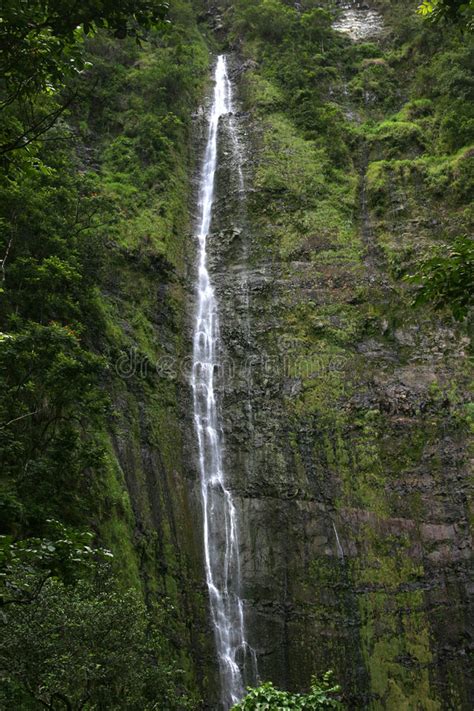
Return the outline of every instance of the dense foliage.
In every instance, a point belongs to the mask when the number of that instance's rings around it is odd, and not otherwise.
[[[415,301],[450,311],[457,319],[469,316],[473,290],[472,266],[468,236],[464,241],[465,248],[459,252],[459,233],[472,231],[472,213],[469,205],[473,187],[472,143],[474,131],[472,60],[474,47],[472,33],[461,33],[457,20],[445,26],[424,22],[406,5],[381,4],[381,9],[391,27],[400,48],[385,50],[383,44],[370,42],[350,43],[332,30],[330,10],[304,2],[297,8],[279,0],[262,0],[256,3],[240,0],[233,9],[231,24],[236,36],[243,35],[260,65],[259,75],[269,80],[265,85],[260,78],[249,82],[249,104],[260,109],[261,118],[273,123],[277,135],[282,115],[292,119],[313,158],[314,173],[306,182],[303,211],[311,207],[322,216],[313,224],[316,229],[331,229],[343,237],[356,207],[357,196],[349,176],[367,172],[367,189],[363,197],[389,228],[391,207],[408,185],[424,186],[424,202],[420,200],[420,212],[433,202],[443,228],[436,230],[442,243],[436,251],[455,255],[442,268],[439,258],[436,269],[430,245],[415,254],[400,244],[396,253],[387,248],[387,259],[392,263],[394,273],[401,277],[408,273],[420,275],[424,285]],[[266,177],[269,190],[289,198],[288,212],[298,208],[297,198],[280,169],[279,176]],[[309,183],[324,174],[324,182],[317,187]],[[407,77],[403,92],[396,80],[400,76]],[[293,239],[289,223],[283,241]],[[409,283],[419,281],[416,275]]]
[[[107,703],[130,709],[184,708],[195,703],[186,696],[179,658],[180,634],[156,600],[156,582],[146,575],[148,608],[144,606],[137,561],[126,559],[125,537],[140,543],[140,566],[153,556],[141,525],[136,527],[112,451],[111,438],[117,419],[115,406],[149,387],[153,421],[142,437],[152,443],[161,424],[156,413],[169,396],[156,380],[117,386],[114,367],[122,351],[132,347],[145,359],[170,349],[164,336],[156,343],[157,297],[176,288],[175,270],[184,263],[180,238],[187,230],[190,159],[188,153],[191,117],[201,97],[208,67],[208,49],[196,21],[196,8],[186,0],[172,1],[169,13],[161,0],[62,2],[5,0],[0,15],[0,280],[0,381],[1,523],[5,534],[2,576],[5,642],[1,653],[6,682],[2,703],[8,708],[104,708]],[[380,3],[398,38],[398,50],[370,42],[354,45],[331,29],[332,11],[311,0],[296,4],[274,0],[241,0],[226,4],[229,37],[260,70],[247,72],[244,100],[271,129],[264,149],[270,158],[255,179],[266,198],[257,207],[264,215],[272,198],[284,206],[286,215],[273,228],[277,240],[276,257],[305,258],[311,241],[320,237],[340,246],[343,254],[355,255],[353,218],[358,202],[371,210],[387,240],[379,247],[390,268],[403,310],[413,303],[436,307],[447,321],[467,318],[472,305],[473,253],[469,232],[472,223],[473,151],[472,39],[451,26],[422,24],[412,7]],[[238,709],[337,707],[337,690],[327,678],[305,695],[286,693],[268,684],[250,692]],[[394,246],[392,214],[408,209],[406,195],[419,202],[409,210],[434,214],[437,247],[422,238],[416,248],[406,246],[402,234]],[[470,9],[458,3],[423,3],[431,14],[466,24]],[[108,538],[120,551],[109,570],[103,566]],[[164,317],[174,326],[173,300],[169,297]],[[137,405],[134,420],[144,419]],[[160,559],[165,580],[169,571]]]
[[[418,9],[419,14],[430,19],[436,23],[450,23],[459,24],[469,30],[474,30],[474,5],[473,0],[423,0]]]
[[[456,239],[447,254],[440,250],[434,255],[427,257],[421,264],[417,272],[407,279],[420,286],[415,298],[415,305],[430,304],[441,309],[445,304],[449,304],[456,319],[461,320],[465,318],[474,305],[474,294],[473,290],[474,276],[474,241],[465,235]]]
[[[2,673],[0,697],[3,708],[95,709],[113,706],[125,709],[152,709],[158,705],[169,710],[192,708],[193,701],[185,694],[181,685],[183,676],[175,662],[176,652],[170,647],[161,629],[171,626],[165,608],[155,605],[147,610],[139,593],[131,589],[123,591],[102,560],[111,553],[89,546],[91,534],[78,534],[52,521],[50,539],[26,539],[17,544],[4,542],[2,566],[2,607],[0,662]]]
[[[321,680],[313,678],[309,694],[301,694],[277,690],[271,682],[264,683],[256,689],[250,690],[242,702],[234,706],[234,711],[273,711],[277,709],[288,709],[288,711],[309,711],[321,709],[342,709],[343,707],[337,697],[340,687],[331,682],[331,672],[327,672]]]
[[[172,235],[180,206],[177,194],[183,179],[179,166],[186,158],[187,134],[193,102],[207,61],[199,37],[193,34],[193,19],[185,6],[174,8],[175,25],[163,39],[152,34],[141,48],[133,38],[120,41],[105,34],[96,34],[86,45],[89,66],[78,81],[81,86],[95,87],[53,127],[6,158],[0,184],[2,235],[2,302],[0,356],[2,365],[0,430],[6,531],[38,530],[49,515],[75,523],[87,520],[93,512],[100,489],[100,471],[106,467],[103,433],[110,412],[103,386],[109,366],[107,358],[119,352],[122,343],[116,329],[110,329],[107,317],[109,310],[100,293],[113,265],[113,255],[132,248],[164,255],[156,266],[165,278],[169,265],[164,254],[168,248],[173,256]],[[61,95],[51,94],[40,80],[30,101],[43,107],[48,104],[64,108]],[[17,95],[7,108],[14,123],[24,121],[22,98]],[[23,80],[16,73],[9,79],[21,88]],[[183,43],[186,32],[193,41]]]
[[[68,0],[52,3],[42,0],[27,3],[17,0],[8,0],[2,4],[0,27],[0,80],[2,128],[0,135],[0,155],[15,160],[11,153],[28,145],[49,131],[73,100],[78,90],[66,85],[74,74],[80,74],[86,66],[84,37],[106,27],[115,37],[143,36],[143,32],[162,24],[167,5],[156,0],[96,2],[92,1],[79,3]],[[68,88],[62,97],[56,94],[60,88]]]
[[[115,363],[122,349],[141,336],[145,312],[131,334],[118,326],[121,293],[116,284],[117,265],[126,262],[152,272],[158,290],[169,283],[180,251],[173,240],[187,209],[183,184],[187,181],[188,139],[191,116],[201,91],[208,56],[189,2],[175,2],[165,19],[163,2],[6,2],[1,9],[0,152],[0,258],[0,425],[2,557],[2,674],[5,680],[1,705],[11,708],[102,708],[109,703],[122,708],[187,708],[183,673],[178,669],[182,629],[166,611],[155,578],[142,588],[136,554],[130,543],[135,528],[125,487],[110,442],[115,420],[111,395]],[[112,571],[104,571],[102,560],[108,556],[101,543],[113,548]],[[153,554],[151,549],[140,553],[142,567]],[[134,280],[126,295],[131,310]]]
[[[97,563],[112,555],[107,549],[91,547],[93,535],[89,532],[81,532],[64,525],[60,522],[52,519],[46,522],[47,538],[29,538],[16,541],[7,536],[2,536],[0,552],[0,606],[21,605],[35,602],[42,591],[43,586],[51,577],[70,584],[74,583],[84,575],[87,577]]]

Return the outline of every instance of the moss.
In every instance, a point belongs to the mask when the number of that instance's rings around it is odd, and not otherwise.
[[[434,104],[432,100],[427,98],[421,98],[419,99],[415,99],[406,103],[400,111],[395,117],[395,120],[406,121],[412,121],[431,115],[434,110]]]
[[[300,138],[292,125],[284,115],[278,114],[273,114],[266,119],[267,123],[265,134],[264,155],[255,178],[255,187],[271,192],[280,192],[287,193],[292,200],[299,201],[305,198],[314,202],[322,190],[324,183],[323,175],[326,161],[323,151],[317,149],[315,145]]]
[[[425,133],[418,124],[410,121],[396,120],[388,120],[376,125],[368,137],[371,147],[372,152],[376,154],[380,153],[389,158],[399,158],[412,156],[416,156],[424,152],[426,145],[426,138]]]
[[[98,524],[100,540],[108,548],[112,551],[115,557],[114,566],[121,581],[125,587],[133,587],[141,590],[139,563],[133,539],[134,517],[123,473],[116,459],[108,440],[103,437],[103,443],[106,450],[106,464],[104,468],[104,478],[102,483],[101,502],[98,513]]]
[[[379,709],[418,708],[439,709],[443,707],[430,688],[429,667],[433,660],[428,630],[428,623],[424,612],[423,591],[403,592],[403,586],[417,581],[423,574],[423,567],[412,558],[411,541],[408,535],[383,535],[383,519],[378,519],[374,524],[366,526],[360,533],[363,538],[366,555],[352,566],[358,584],[368,583],[379,590],[366,593],[360,600],[360,613],[363,624],[361,634],[375,698],[372,708]]]
[[[94,184],[105,197],[114,217],[107,229],[108,254],[101,273],[101,289],[96,292],[97,308],[103,319],[99,346],[110,362],[104,381],[113,405],[112,414],[101,436],[106,452],[103,477],[96,484],[98,515],[94,524],[103,543],[111,548],[123,584],[140,588],[147,599],[168,597],[174,609],[175,625],[174,640],[181,648],[182,666],[186,671],[186,685],[191,689],[206,685],[204,669],[211,642],[207,635],[207,601],[202,594],[201,551],[196,547],[183,483],[185,464],[181,459],[180,405],[174,378],[156,371],[164,355],[179,363],[185,339],[184,326],[186,296],[180,279],[186,266],[187,240],[190,229],[188,208],[195,159],[189,150],[192,114],[201,98],[207,77],[208,51],[196,28],[194,14],[187,2],[173,5],[174,25],[160,46],[143,44],[135,60],[123,68],[120,87],[108,86],[107,106],[118,103],[113,118],[96,112]],[[114,49],[107,46],[104,56],[97,64],[99,70],[108,73],[110,62],[114,63]],[[186,628],[186,615],[193,619],[195,631]],[[101,55],[101,45],[92,49]]]
[[[245,104],[252,107],[253,110],[261,111],[264,113],[280,111],[284,105],[284,96],[281,90],[273,83],[253,72],[247,72],[244,80],[244,84],[241,90]]]
[[[255,347],[291,362],[288,380],[270,375],[263,386],[269,394],[262,408],[269,435],[265,492],[277,481],[291,491],[295,481],[302,501],[314,501],[324,535],[307,540],[306,520],[300,509],[288,528],[289,541],[306,556],[302,562],[292,559],[285,569],[292,583],[277,603],[292,606],[285,619],[288,649],[294,660],[284,668],[290,683],[301,684],[300,667],[327,665],[330,660],[347,684],[353,708],[442,709],[454,703],[453,691],[445,692],[439,652],[445,636],[433,623],[436,605],[425,591],[426,585],[443,586],[439,570],[423,566],[421,526],[446,505],[452,512],[456,506],[447,484],[459,466],[448,454],[462,444],[466,427],[465,394],[453,395],[447,382],[432,386],[424,368],[467,386],[457,342],[449,320],[436,321],[412,308],[402,276],[433,245],[449,245],[458,231],[467,232],[470,211],[466,198],[472,177],[468,133],[470,121],[465,99],[447,109],[460,87],[467,89],[464,49],[451,55],[457,68],[452,72],[440,61],[443,79],[433,73],[433,57],[452,53],[448,46],[460,41],[446,35],[440,48],[439,36],[406,9],[392,4],[381,9],[395,28],[381,43],[353,44],[324,37],[324,47],[308,47],[303,39],[277,44],[242,40],[244,54],[252,60],[245,106],[259,128],[251,134],[251,169],[257,174],[250,197],[251,238],[249,245],[252,267],[264,269],[271,281],[254,296]],[[334,514],[344,550],[344,562],[334,559],[333,542],[328,534]],[[460,133],[448,111],[460,114]],[[312,544],[319,547],[319,555],[308,554]]]

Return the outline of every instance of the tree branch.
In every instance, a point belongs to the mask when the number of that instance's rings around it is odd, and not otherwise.
[[[25,414],[15,418],[1,425],[0,424],[0,429],[3,429],[16,422],[23,419],[28,417],[33,416],[44,410],[46,408],[42,408]]]
[[[0,267],[2,275],[2,282],[6,281],[5,280],[5,264],[9,255],[9,252],[13,241],[13,237],[11,237],[8,243],[6,251],[4,256],[0,261]]]
[[[34,590],[30,592],[22,590],[23,598],[0,599],[0,607],[5,607],[12,604],[25,605],[31,604],[33,602],[38,598],[44,586],[48,579],[52,577],[52,573],[53,572],[49,571],[43,578],[39,580]]]
[[[77,92],[61,106],[41,119],[10,143],[4,144],[0,146],[0,156],[25,147],[52,128],[58,119],[74,101],[77,97]]]

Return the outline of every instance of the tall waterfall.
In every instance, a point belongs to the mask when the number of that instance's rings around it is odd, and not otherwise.
[[[227,488],[223,464],[222,428],[215,389],[215,377],[219,362],[219,321],[215,292],[209,275],[207,247],[212,215],[220,117],[232,113],[232,89],[228,76],[225,56],[220,55],[216,63],[214,95],[209,117],[208,137],[199,185],[199,203],[197,285],[197,305],[194,330],[192,382],[194,401],[194,420],[198,443],[203,517],[206,579],[209,592],[211,613],[220,671],[223,707],[227,709],[242,698],[244,691],[244,671],[246,655],[253,653],[247,643],[245,633],[243,603],[240,597],[240,569],[237,513],[231,491]],[[242,173],[240,159],[236,166],[240,186],[242,184]],[[233,121],[229,121],[230,131],[234,131]],[[233,143],[237,147],[236,136],[231,136]]]

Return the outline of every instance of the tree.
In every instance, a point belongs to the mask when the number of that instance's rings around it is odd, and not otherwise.
[[[53,519],[46,521],[48,536],[44,538],[29,538],[14,542],[10,536],[0,536],[0,606],[29,604],[35,601],[41,593],[44,584],[52,577],[58,578],[71,584],[92,570],[96,562],[113,556],[108,550],[91,547],[93,533],[77,531]]]
[[[85,68],[84,37],[101,29],[109,30],[116,38],[134,37],[139,39],[144,31],[163,25],[167,4],[161,0],[86,0],[79,2],[73,0],[56,0],[53,4],[47,0],[5,0],[2,4],[0,19],[0,114],[2,126],[0,133],[0,156],[8,156],[11,152],[25,147],[49,131],[76,97],[74,91],[64,95],[60,101],[55,100],[55,95],[64,85],[64,80],[72,74],[81,72]],[[36,105],[36,100],[40,95],[42,100]]]
[[[278,43],[282,42],[284,38],[290,35],[298,19],[298,15],[296,11],[277,0],[262,0],[256,3],[252,1],[245,0],[241,5],[240,12],[243,24],[247,32],[252,35],[262,38],[271,43]]]
[[[74,0],[56,0],[53,4],[47,0],[31,0],[27,3],[17,0],[5,0],[2,4],[0,28],[0,66],[5,87],[10,87],[13,91],[12,96],[26,95],[56,86],[70,67],[74,68],[83,37],[103,28],[111,31],[114,36],[122,39],[128,36],[139,38],[144,31],[162,24],[168,5],[160,0],[84,0],[79,3]]]
[[[474,27],[474,0],[424,0],[417,9],[419,14],[437,23],[453,23],[463,26],[472,31]]]
[[[3,488],[8,492],[8,510],[2,510],[2,524],[5,533],[14,533],[18,520],[35,532],[39,530],[45,518],[56,517],[71,522],[79,521],[83,517],[90,467],[99,472],[103,459],[103,447],[97,432],[107,404],[97,380],[103,368],[103,361],[84,347],[77,333],[70,327],[53,322],[45,326],[32,322],[24,324],[17,318],[21,332],[4,334],[0,341],[0,390],[2,394],[0,410],[0,440]]]
[[[105,564],[93,564],[88,577],[68,583],[53,574],[76,567],[75,573],[83,573],[83,558],[100,554],[72,537],[67,541],[24,541],[23,554],[29,548],[27,560],[18,548],[3,571],[7,581],[6,587],[13,595],[8,606],[4,606],[1,621],[3,628],[0,649],[0,664],[3,684],[0,693],[0,705],[4,708],[67,710],[72,711],[116,708],[140,711],[155,709],[183,710],[193,708],[193,703],[182,686],[182,674],[174,661],[175,654],[162,633],[165,608],[156,605],[148,611],[136,590],[121,591],[118,582]],[[34,580],[42,582],[40,586],[30,586]],[[30,585],[25,589],[25,572]]]
[[[344,709],[337,697],[340,687],[331,681],[332,672],[327,672],[320,681],[313,676],[310,692],[306,695],[277,690],[271,682],[267,682],[255,689],[251,689],[242,702],[233,707],[233,711],[273,711],[286,709],[290,711],[311,711],[321,709]]]

